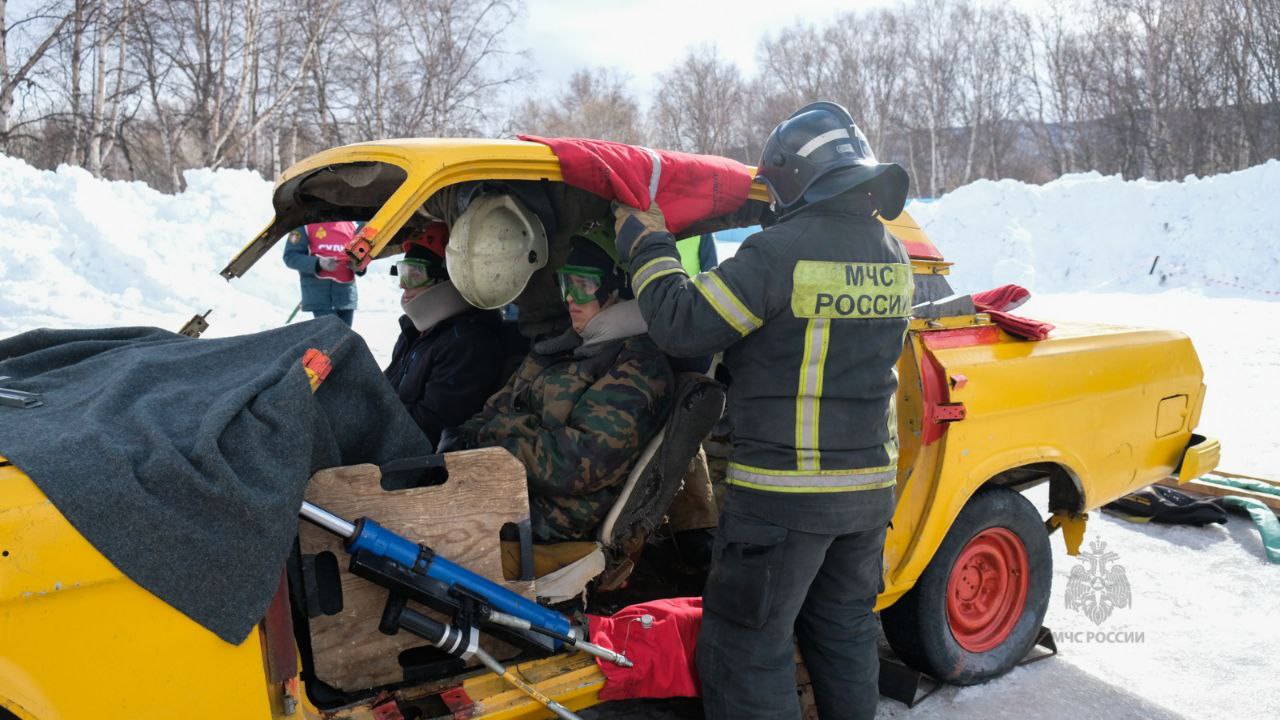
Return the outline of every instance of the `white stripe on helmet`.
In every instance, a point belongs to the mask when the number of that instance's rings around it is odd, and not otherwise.
[[[846,128],[838,128],[824,133],[813,138],[798,150],[796,154],[802,157],[807,157],[814,151],[823,145],[839,139],[850,139],[850,134]]]

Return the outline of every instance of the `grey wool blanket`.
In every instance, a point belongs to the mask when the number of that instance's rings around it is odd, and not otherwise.
[[[28,409],[0,406],[0,452],[33,480],[72,525],[125,575],[230,644],[242,642],[268,606],[295,537],[305,485],[314,470],[426,454],[432,449],[385,379],[363,340],[336,318],[324,318],[246,336],[195,340],[159,329],[138,327],[94,330],[35,330],[0,341],[2,386],[42,394],[44,405]],[[333,368],[314,393],[301,360],[311,348],[326,354]]]

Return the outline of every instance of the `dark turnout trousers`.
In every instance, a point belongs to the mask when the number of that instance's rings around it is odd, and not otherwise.
[[[877,627],[873,609],[882,581],[882,557],[886,528],[883,521],[859,532],[801,532],[738,510],[732,500],[725,505],[713,552],[714,562],[704,593],[704,614],[696,654],[708,720],[797,720],[800,716],[795,676],[794,649],[797,641],[812,684],[821,720],[874,718],[878,694]]]

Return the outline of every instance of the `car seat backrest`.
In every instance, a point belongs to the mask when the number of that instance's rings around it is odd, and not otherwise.
[[[677,378],[677,389],[672,411],[664,427],[646,446],[633,467],[621,492],[600,528],[600,541],[608,548],[628,556],[638,551],[653,530],[660,526],[691,462],[706,437],[723,412],[725,397],[723,386],[702,374],[684,373]]]

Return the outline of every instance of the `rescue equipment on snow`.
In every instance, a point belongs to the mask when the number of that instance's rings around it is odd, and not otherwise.
[[[1225,523],[1228,515],[1220,505],[1208,500],[1199,500],[1173,489],[1156,485],[1124,496],[1104,506],[1105,511],[1131,521],[1161,524],[1202,526],[1215,523]]]

